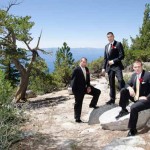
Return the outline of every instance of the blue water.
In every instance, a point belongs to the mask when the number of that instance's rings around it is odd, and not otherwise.
[[[90,62],[94,60],[99,58],[100,57],[104,55],[104,49],[100,48],[72,48],[71,51],[73,55],[73,57],[75,60],[76,61],[80,60],[81,57],[85,57],[89,60],[87,61]],[[49,48],[48,50],[48,48],[44,50],[49,51],[53,52],[52,53],[52,55],[48,55],[42,54],[40,52],[40,56],[44,59],[45,59],[46,62],[48,66],[50,72],[53,72],[54,70],[54,66],[56,51],[59,49],[55,48]]]

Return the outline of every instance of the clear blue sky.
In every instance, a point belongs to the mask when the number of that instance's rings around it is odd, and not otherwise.
[[[65,40],[70,47],[88,47],[103,48],[107,43],[106,32],[110,31],[114,32],[116,40],[120,41],[124,38],[129,39],[130,44],[130,36],[135,37],[139,32],[139,27],[141,27],[143,19],[143,13],[145,8],[145,4],[150,2],[149,0],[24,0],[20,5],[12,7],[10,12],[19,16],[23,16],[28,15],[32,16],[32,21],[34,21],[35,25],[31,31],[32,35],[34,38],[34,42],[30,43],[34,46],[40,33],[41,29],[43,30],[42,38],[41,40],[40,47],[44,48],[53,47],[60,47]],[[0,8],[4,8],[8,4],[9,0],[0,0]]]

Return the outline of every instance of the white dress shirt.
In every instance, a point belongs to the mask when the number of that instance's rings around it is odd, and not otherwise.
[[[86,81],[86,71],[85,67],[80,66],[83,72],[83,73]]]
[[[109,53],[111,49],[111,43],[113,46],[114,42],[114,41],[110,43],[109,42],[108,51]]]

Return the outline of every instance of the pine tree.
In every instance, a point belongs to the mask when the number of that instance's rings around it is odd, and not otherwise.
[[[58,82],[65,84],[65,87],[68,83],[69,84],[70,79],[72,71],[72,66],[74,62],[74,60],[71,52],[70,51],[70,47],[66,45],[68,44],[64,42],[62,47],[57,49],[59,50],[56,53],[55,69],[54,72],[56,78]]]
[[[123,37],[122,44],[125,51],[129,49],[129,47],[128,40],[124,38]]]
[[[137,35],[135,39],[131,37],[132,42],[131,49],[136,50],[145,50],[149,49],[150,51],[150,4],[146,4],[145,7],[144,15],[143,19],[143,23],[142,26],[139,31],[139,35]]]

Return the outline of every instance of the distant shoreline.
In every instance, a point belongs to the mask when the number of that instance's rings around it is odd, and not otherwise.
[[[88,62],[92,62],[92,61],[97,59],[103,56],[104,54],[104,48],[70,48],[71,51],[73,55],[73,57],[75,60],[76,61],[80,60],[81,57],[86,57],[88,60]],[[44,50],[48,51],[52,51],[52,56],[43,54],[40,51],[39,55],[44,59],[45,59],[46,62],[48,66],[49,70],[49,72],[53,72],[54,70],[54,66],[56,51],[59,49],[57,48],[45,48]]]

